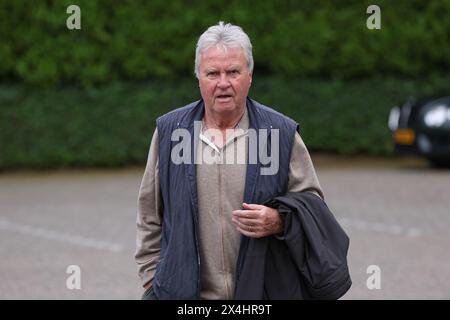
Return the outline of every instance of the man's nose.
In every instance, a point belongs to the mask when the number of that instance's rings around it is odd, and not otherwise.
[[[218,81],[218,84],[217,84],[219,88],[226,88],[230,86],[230,83],[228,77],[226,73],[222,73],[221,72],[220,77]]]

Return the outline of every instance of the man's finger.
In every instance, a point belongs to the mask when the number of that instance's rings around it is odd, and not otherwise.
[[[260,238],[266,235],[259,231],[255,232],[251,232],[246,230],[239,227],[237,227],[237,231],[246,236],[252,238]]]
[[[253,234],[253,233],[247,231],[242,229],[238,226],[237,229],[237,231],[244,235],[248,237],[254,237]]]
[[[263,209],[264,207],[263,205],[255,204],[251,204],[243,203],[243,205],[244,209],[259,210]]]
[[[261,227],[257,225],[245,224],[238,219],[233,219],[233,223],[238,227],[243,230],[249,232],[255,232],[260,231]]]
[[[234,210],[232,213],[232,215],[239,218],[256,219],[259,217],[259,212],[252,210]]]
[[[249,219],[241,217],[233,217],[232,220],[234,222],[239,222],[243,225],[253,227],[257,227],[258,225],[258,221],[255,219]]]

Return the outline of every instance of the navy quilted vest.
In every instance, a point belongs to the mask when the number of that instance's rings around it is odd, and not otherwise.
[[[159,140],[159,166],[160,184],[163,206],[163,217],[160,259],[153,283],[155,295],[160,299],[198,299],[200,292],[200,273],[201,264],[198,245],[198,238],[197,226],[198,212],[195,155],[194,150],[194,143],[198,142],[197,136],[194,130],[194,121],[201,121],[204,113],[204,104],[201,100],[165,114],[157,119],[157,125]],[[298,124],[291,119],[251,99],[247,99],[249,122],[249,128],[260,129],[267,129],[269,136],[265,148],[270,149],[270,129],[279,129],[279,169],[276,175],[260,175],[260,169],[265,166],[258,160],[256,164],[247,164],[247,169],[245,187],[244,202],[261,204],[268,200],[287,192],[289,163],[295,132],[298,128]],[[189,130],[191,138],[191,162],[178,164],[171,161],[172,148],[180,142],[171,140],[172,132],[177,129]],[[236,290],[239,290],[239,272],[245,263],[244,254],[248,250],[253,250],[248,247],[249,242],[247,237],[242,236],[239,255],[237,263]],[[255,279],[262,287],[263,279]],[[252,241],[250,245],[258,245],[259,241]]]

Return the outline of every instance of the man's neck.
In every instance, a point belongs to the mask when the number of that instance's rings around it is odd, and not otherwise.
[[[207,127],[222,130],[231,129],[235,128],[238,124],[242,117],[245,112],[245,105],[244,108],[241,108],[236,112],[232,114],[226,114],[222,113],[220,114],[208,112],[208,110],[205,110],[204,121]]]

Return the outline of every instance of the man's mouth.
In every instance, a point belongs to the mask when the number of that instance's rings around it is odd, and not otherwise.
[[[227,94],[223,94],[225,95],[220,95],[216,96],[216,99],[220,102],[226,102],[231,101],[232,96]]]

